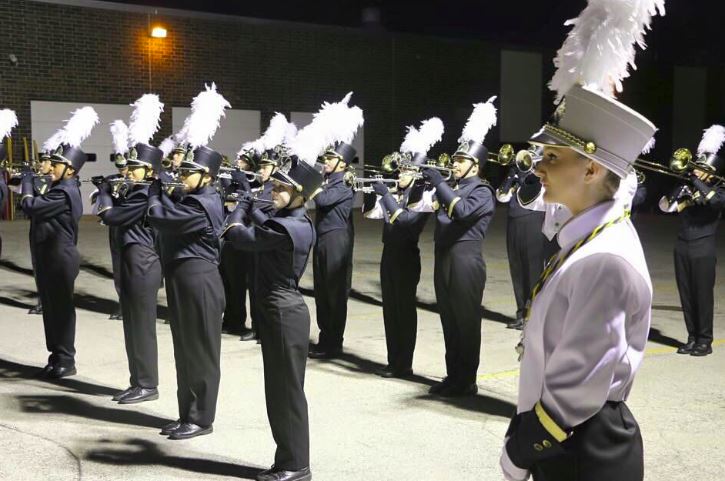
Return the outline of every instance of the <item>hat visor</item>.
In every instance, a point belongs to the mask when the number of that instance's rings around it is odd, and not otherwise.
[[[528,141],[531,144],[537,146],[552,146],[569,147],[569,145],[562,142],[551,135],[542,129],[531,137]]]
[[[195,171],[199,171],[208,172],[208,168],[194,162],[184,161],[182,161],[179,166],[179,170]]]

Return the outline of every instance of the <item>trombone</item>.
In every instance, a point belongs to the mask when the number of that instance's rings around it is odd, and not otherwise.
[[[488,153],[488,161],[495,163],[501,166],[509,166],[515,158],[515,152],[513,146],[510,144],[503,144],[499,150],[496,154]]]

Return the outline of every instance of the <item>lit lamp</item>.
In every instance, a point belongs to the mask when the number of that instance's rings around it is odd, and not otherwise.
[[[166,38],[167,36],[167,32],[166,28],[160,26],[156,26],[152,28],[150,36],[153,38]]]

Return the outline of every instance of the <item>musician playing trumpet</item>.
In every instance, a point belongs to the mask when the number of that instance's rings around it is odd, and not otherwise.
[[[372,187],[379,200],[376,205],[384,221],[382,241],[384,245],[380,265],[380,273],[383,308],[383,315],[387,349],[387,365],[378,373],[385,378],[411,376],[417,329],[416,293],[421,271],[420,253],[417,242],[433,209],[421,209],[414,204],[421,203],[425,186],[421,179],[416,179],[417,169],[427,162],[426,154],[430,148],[442,138],[444,128],[441,120],[435,117],[422,122],[420,129],[410,126],[400,151],[411,158],[408,166],[402,166],[399,174],[397,191],[394,195],[382,181],[373,183]]]
[[[659,204],[662,211],[680,213],[681,223],[674,251],[675,274],[688,336],[687,342],[678,349],[678,353],[701,357],[712,353],[714,296],[716,272],[716,234],[721,212],[725,205],[725,185],[714,181],[714,176],[725,168],[725,126],[715,125],[706,130],[698,147],[699,161],[692,163],[688,182],[677,185],[672,194],[662,197]]]

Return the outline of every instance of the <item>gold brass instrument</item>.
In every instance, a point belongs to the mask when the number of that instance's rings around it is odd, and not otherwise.
[[[344,182],[355,191],[358,191],[367,194],[374,192],[372,184],[379,182],[386,184],[396,188],[398,187],[399,181],[395,179],[389,179],[385,178],[381,175],[377,175],[372,177],[358,177],[353,170],[348,170],[344,175]]]
[[[521,150],[516,153],[515,160],[515,164],[518,170],[524,173],[532,172],[535,164],[541,159],[541,149],[534,146],[532,146],[527,149]]]
[[[235,167],[227,167],[223,166],[219,168],[219,173],[216,178],[225,179],[231,179],[231,173],[235,171],[240,172],[246,176],[248,182],[262,182],[262,175],[255,172],[242,170]]]
[[[437,170],[444,176],[444,180],[450,180],[453,175],[453,170],[449,167],[451,159],[449,155],[445,153],[441,154],[436,160],[430,160],[423,165],[417,165],[412,163],[409,155],[396,152],[384,156],[380,168],[370,167],[365,168],[365,172],[373,174],[373,179],[382,179],[382,175],[387,175],[400,172],[401,169],[416,171],[415,178],[421,178],[420,170],[423,168],[429,168]]]
[[[695,169],[701,170],[711,176],[711,180],[717,185],[725,183],[725,176],[718,175],[712,167],[706,163],[706,158],[704,155],[694,158],[693,154],[688,148],[678,148],[673,154],[670,163],[670,170],[678,174],[685,174],[690,172]]]
[[[488,153],[488,161],[495,163],[502,166],[509,166],[515,158],[515,152],[513,146],[510,144],[503,144],[499,150],[496,154]]]

